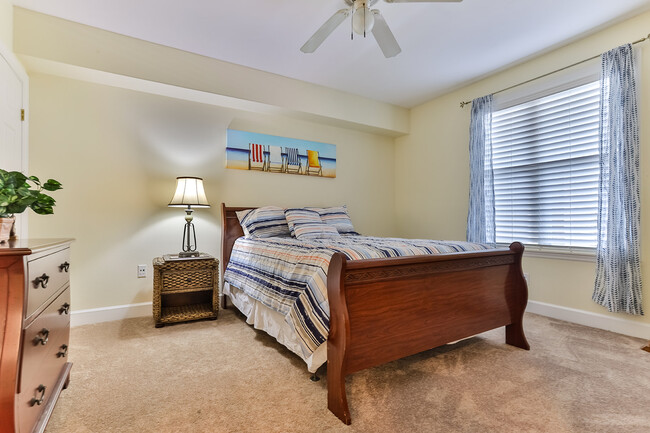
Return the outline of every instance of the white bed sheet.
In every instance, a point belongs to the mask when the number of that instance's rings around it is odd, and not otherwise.
[[[307,365],[308,372],[314,373],[323,364],[327,361],[327,342],[320,345],[308,358],[304,358],[301,354],[301,347],[298,338],[287,323],[281,314],[267,307],[260,302],[250,297],[242,291],[226,282],[223,288],[223,294],[228,296],[230,300],[247,318],[246,322],[251,325],[256,329],[262,330],[273,337],[279,342],[301,358]]]

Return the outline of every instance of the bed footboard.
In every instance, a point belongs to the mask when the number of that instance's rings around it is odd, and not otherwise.
[[[528,350],[529,346],[523,331],[522,320],[527,301],[527,286],[521,269],[521,260],[524,249],[522,244],[515,242],[507,249],[451,254],[348,261],[342,253],[333,254],[328,273],[328,296],[330,308],[330,331],[328,339],[328,408],[347,425],[351,420],[345,389],[345,378],[348,374],[407,356],[502,326],[506,327],[506,343]]]

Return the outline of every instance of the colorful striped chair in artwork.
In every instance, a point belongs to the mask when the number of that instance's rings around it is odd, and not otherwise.
[[[296,148],[285,147],[286,158],[285,163],[285,172],[288,173],[300,174],[302,171],[302,165],[300,157],[298,153],[298,149]]]
[[[306,169],[305,174],[310,175],[315,175],[322,176],[322,167],[321,165],[318,151],[307,150],[307,165]]]
[[[260,144],[253,143],[249,143],[249,162],[248,166],[249,170],[260,170],[264,171],[266,168],[266,161],[264,153],[264,146]]]
[[[284,160],[282,156],[282,151],[280,146],[269,145],[268,150],[267,171],[272,172],[283,172],[285,168]]]

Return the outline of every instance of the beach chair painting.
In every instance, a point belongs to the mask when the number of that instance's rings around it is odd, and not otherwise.
[[[313,175],[322,176],[323,174],[323,170],[321,165],[319,156],[319,152],[314,150],[307,150],[307,164],[305,174],[309,175]]]
[[[285,169],[284,159],[282,155],[282,147],[274,145],[268,145],[268,159],[267,164],[266,171],[273,172],[283,172]]]
[[[226,168],[250,171],[255,170],[270,173],[276,173],[298,175],[310,175],[314,177],[331,178],[336,178],[336,145],[325,143],[252,132],[228,129],[227,136],[225,162]]]
[[[266,168],[266,162],[265,157],[264,146],[260,144],[253,143],[249,143],[249,149],[248,170],[259,170],[264,171]]]
[[[286,159],[285,172],[290,173],[301,174],[302,170],[302,165],[300,157],[297,148],[293,148],[285,147]]]

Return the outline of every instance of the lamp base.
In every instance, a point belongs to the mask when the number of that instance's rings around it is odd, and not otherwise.
[[[198,257],[200,256],[200,252],[196,251],[189,251],[185,252],[180,252],[178,253],[178,257],[186,258],[191,257]]]

